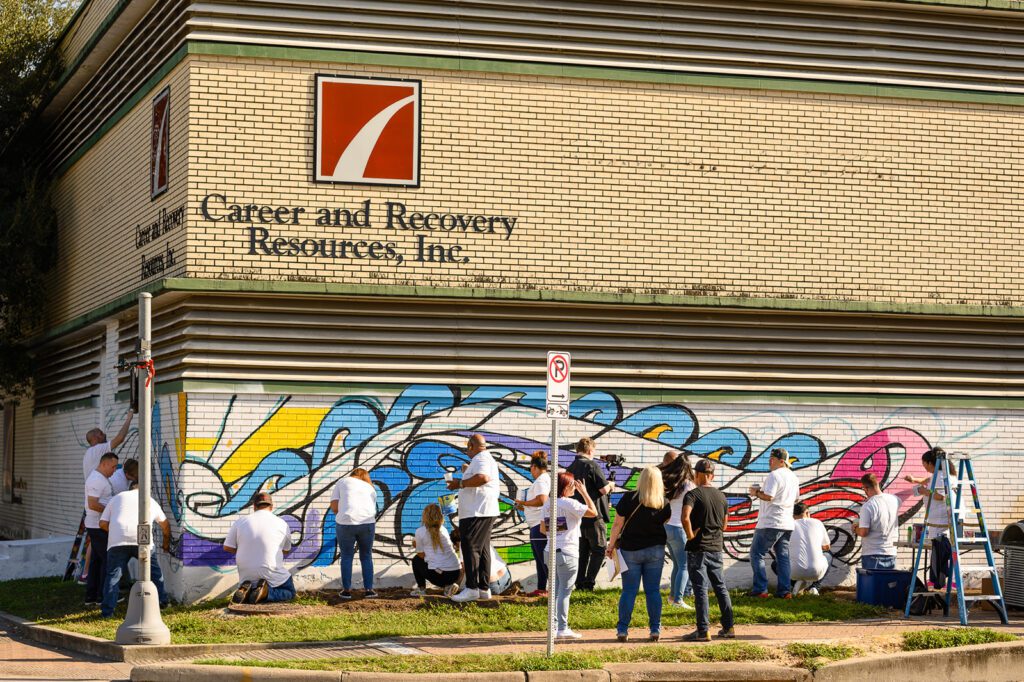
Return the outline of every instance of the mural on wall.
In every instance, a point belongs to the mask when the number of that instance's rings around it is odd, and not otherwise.
[[[193,436],[192,407],[184,460],[155,433],[161,472],[160,498],[182,530],[177,555],[186,566],[230,566],[234,561],[220,548],[228,527],[239,515],[249,513],[253,496],[262,490],[274,493],[275,512],[288,521],[298,542],[288,561],[297,566],[328,566],[336,560],[334,516],[327,508],[334,483],[356,467],[367,468],[378,490],[377,569],[412,558],[411,538],[419,524],[423,507],[446,493],[444,475],[468,461],[464,448],[469,434],[484,433],[501,471],[501,515],[494,528],[494,543],[510,562],[529,561],[528,530],[512,503],[519,489],[530,484],[529,457],[534,450],[549,450],[550,421],[544,417],[543,387],[484,387],[466,390],[456,386],[414,384],[398,394],[349,395],[323,407],[284,395],[268,406],[265,396],[195,397],[222,406],[215,437]],[[593,391],[571,402],[571,419],[562,423],[558,458],[563,467],[573,460],[572,444],[585,435],[596,439],[600,453],[622,453],[627,465],[604,469],[616,484],[613,502],[634,485],[640,467],[659,462],[664,451],[683,448],[719,463],[717,483],[727,495],[731,507],[726,549],[736,560],[746,558],[758,511],[746,493],[750,484],[761,482],[768,471],[768,453],[775,447],[786,447],[802,484],[801,498],[829,529],[834,552],[841,561],[855,562],[859,545],[852,540],[850,524],[864,499],[858,478],[868,471],[876,473],[886,490],[901,498],[901,521],[910,518],[921,506],[902,477],[924,475],[919,456],[931,446],[921,434],[910,428],[886,424],[832,452],[814,433],[770,430],[750,412],[731,423],[702,426],[692,410],[680,403],[643,403],[604,391]],[[154,414],[154,430],[162,421]]]

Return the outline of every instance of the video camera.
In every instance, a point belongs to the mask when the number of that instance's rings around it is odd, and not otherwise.
[[[598,458],[610,466],[623,466],[626,460],[624,455],[620,454],[606,454],[598,456]]]

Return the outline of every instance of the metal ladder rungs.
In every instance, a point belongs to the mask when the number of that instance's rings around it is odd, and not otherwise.
[[[977,537],[973,538],[957,538],[957,543],[961,545],[980,545],[988,543],[988,539],[984,537]]]
[[[997,595],[964,595],[962,599],[966,602],[973,601],[981,601],[998,600],[1001,598]]]
[[[996,572],[996,568],[988,565],[981,566],[980,564],[975,566],[960,566],[959,570],[961,574],[966,573],[992,573]]]

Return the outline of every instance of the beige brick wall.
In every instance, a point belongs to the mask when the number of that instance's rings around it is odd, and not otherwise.
[[[171,211],[185,205],[187,170],[187,124],[189,115],[188,66],[180,64],[59,179],[54,187],[54,202],[59,222],[58,260],[51,273],[50,324],[56,324],[104,304],[145,284],[159,280],[160,275],[142,278],[141,256],[150,258],[174,249],[176,264],[164,272],[162,276],[180,276],[184,273],[186,230],[184,224],[140,248],[136,247],[136,227],[156,221],[162,208]],[[150,129],[153,97],[169,84],[170,90],[169,190],[152,201],[150,190]]]
[[[1014,107],[552,78],[206,57],[193,59],[190,201],[189,276],[524,288],[984,304],[1020,301],[1021,192],[1016,173],[1022,151],[1021,110]],[[430,267],[410,261],[415,236],[382,229],[315,228],[310,217],[299,227],[270,228],[277,236],[382,239],[396,242],[406,262],[249,255],[243,226],[203,222],[198,210],[201,197],[215,191],[236,202],[351,208],[364,199],[403,201],[412,210],[512,214],[520,221],[510,241],[475,234],[442,240],[460,244],[471,262]],[[359,187],[312,183],[313,85],[316,72],[423,79],[422,183],[419,189]]]

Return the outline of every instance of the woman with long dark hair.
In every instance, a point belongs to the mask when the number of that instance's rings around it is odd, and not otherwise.
[[[669,584],[670,588],[668,601],[669,605],[692,611],[692,608],[684,599],[692,594],[687,568],[686,538],[681,519],[683,496],[695,487],[693,470],[690,461],[690,453],[684,450],[674,458],[663,463],[660,467],[664,483],[665,497],[669,502],[671,510],[669,519],[665,525],[668,551],[673,564]]]

